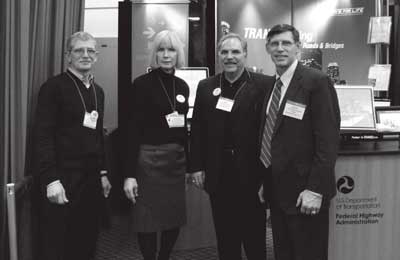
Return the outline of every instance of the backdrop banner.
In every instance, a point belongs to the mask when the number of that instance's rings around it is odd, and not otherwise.
[[[375,15],[375,1],[367,0],[337,0],[333,1],[309,0],[295,0],[294,3],[294,12],[293,17],[294,25],[304,36],[302,39],[302,60],[309,62],[317,62],[326,73],[329,64],[337,67],[339,75],[336,76],[336,80],[342,84],[360,85],[364,85],[368,84],[368,71],[371,64],[375,63],[375,53],[374,46],[367,44],[369,21],[370,17]]]
[[[369,17],[374,15],[375,1],[365,0],[298,0],[294,1],[286,0],[250,0],[246,1],[236,0],[219,0],[217,8],[217,32],[218,40],[224,33],[231,32],[238,33],[248,41],[248,67],[256,71],[271,75],[275,72],[272,62],[265,50],[265,39],[270,28],[276,24],[286,23],[294,25],[299,31],[302,44],[302,53],[300,58],[303,63],[322,70],[326,72],[328,65],[333,65],[338,72],[337,83],[359,85],[364,85],[368,83],[368,70],[370,65],[374,63],[374,47],[367,44]]]
[[[149,57],[151,45],[157,33],[163,30],[172,30],[177,32],[185,46],[184,48],[185,54],[185,64],[187,64],[188,50],[188,16],[189,12],[187,3],[178,4],[144,3],[133,3],[132,20],[132,79],[134,79],[138,76],[145,73],[149,65],[150,57]]]
[[[240,0],[219,0],[217,6],[217,21],[216,25],[217,37],[217,42],[224,33],[231,32],[239,34],[248,42],[248,50],[247,65],[253,71],[259,72],[271,75],[275,73],[274,66],[269,56],[266,52],[265,43],[266,36],[270,28],[274,25],[280,23],[291,24],[291,0],[263,0],[265,1],[253,0],[246,1]],[[217,72],[222,70],[216,65]],[[218,61],[217,56],[215,61]]]

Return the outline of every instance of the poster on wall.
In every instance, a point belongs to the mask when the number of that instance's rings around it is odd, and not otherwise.
[[[321,62],[321,69],[326,73],[328,69],[328,65],[333,63],[337,65],[338,69],[338,76],[337,80],[344,84],[357,85],[364,85],[368,84],[368,72],[370,64],[374,63],[375,58],[375,54],[373,46],[367,44],[367,40],[370,17],[374,15],[375,9],[375,1],[367,0],[296,0],[293,7],[293,20],[294,26],[308,36],[302,39],[302,52],[307,53],[319,50],[318,54],[314,57],[307,57],[316,59]]]
[[[370,19],[368,35],[368,40],[367,40],[369,44],[374,44],[379,43],[390,44],[390,35],[391,29],[392,17],[388,16],[383,16],[379,17],[371,17]]]
[[[369,68],[368,78],[370,83],[374,86],[374,90],[377,91],[388,91],[389,87],[390,78],[391,72],[391,64],[372,64]]]
[[[177,32],[181,40],[184,44],[185,62],[187,65],[188,49],[188,16],[189,12],[188,5],[189,1],[183,0],[177,0],[172,3],[146,3],[142,1],[136,3],[134,2],[132,6],[132,79],[146,72],[148,66],[150,61],[150,52],[155,35],[164,30],[172,30]]]
[[[253,0],[246,1],[240,0],[217,0],[217,22],[216,26],[217,36],[217,42],[223,34],[230,32],[236,33],[242,36],[248,42],[248,48],[247,67],[253,71],[271,75],[275,73],[274,66],[269,56],[266,51],[265,44],[266,35],[271,27],[276,24],[283,23],[291,23],[291,0],[263,0],[265,1]],[[216,66],[218,72],[221,70]],[[218,61],[218,56],[215,60]]]

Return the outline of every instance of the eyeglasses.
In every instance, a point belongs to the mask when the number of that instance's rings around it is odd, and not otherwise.
[[[244,51],[239,50],[241,49],[237,49],[229,50],[223,49],[219,51],[219,55],[222,56],[228,56],[230,53],[233,57],[234,56],[240,55],[244,53]]]
[[[295,43],[294,42],[283,40],[285,41],[273,41],[266,44],[271,48],[275,49],[279,47],[281,44],[282,48],[287,49],[292,47]]]
[[[71,52],[79,56],[83,56],[85,53],[85,52],[91,57],[92,57],[98,54],[98,51],[94,50],[96,49],[86,48],[77,48],[79,49],[75,49],[71,50]]]

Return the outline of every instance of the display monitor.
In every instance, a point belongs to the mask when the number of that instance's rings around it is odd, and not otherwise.
[[[379,125],[379,129],[377,129],[381,132],[391,132],[400,133],[400,106],[386,106],[384,107],[376,107],[376,115],[377,125]]]
[[[374,103],[374,92],[372,86],[356,86],[343,85],[339,86],[335,86],[337,92],[339,103],[341,118],[341,122],[340,126],[341,130],[341,133],[367,133],[376,132],[376,123]]]
[[[207,67],[185,67],[177,69],[176,68],[175,75],[176,76],[184,80],[188,85],[190,90],[189,93],[189,108],[193,108],[196,95],[197,88],[199,81],[208,77],[209,76],[209,72]]]

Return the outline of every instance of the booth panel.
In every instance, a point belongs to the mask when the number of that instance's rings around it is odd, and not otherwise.
[[[99,62],[97,62],[93,72],[96,82],[103,88],[105,95],[105,103],[104,126],[107,130],[115,130],[118,126],[118,81],[117,77],[118,63],[118,38],[104,38],[96,37],[99,53]]]
[[[369,21],[370,17],[375,15],[375,1],[367,0],[359,0],[355,1],[343,0],[332,1],[310,0],[297,0],[293,2],[293,25],[300,31],[301,40],[303,44],[302,51],[302,58],[312,58],[321,61],[322,70],[326,73],[328,64],[335,62],[339,66],[340,78],[348,84],[365,85],[368,83],[368,71],[370,64],[373,64],[375,59],[375,50],[373,46],[367,44]],[[313,57],[303,57],[310,53],[314,53]]]
[[[173,3],[133,3],[132,18],[132,79],[133,79],[142,74],[146,73],[148,68],[150,59],[149,55],[154,38],[157,33],[164,30],[172,30],[177,32],[180,37],[180,39],[184,44],[185,58],[185,62],[187,65],[188,49],[188,20],[189,10],[188,3],[181,3],[177,4]]]
[[[400,154],[376,155],[343,156],[339,157],[336,166],[337,185],[338,195],[332,200],[330,216],[329,260],[391,260],[398,259],[400,252],[398,241],[400,241],[400,208],[398,204],[400,200]]]
[[[265,46],[265,41],[268,31],[273,25],[283,23],[291,24],[291,0],[266,0],[262,1],[256,0],[245,1],[241,0],[217,0],[217,19],[216,24],[217,36],[217,40],[225,33],[230,32],[237,33],[247,40],[248,48],[247,65],[255,71],[271,75],[275,72],[273,63],[266,51]]]

